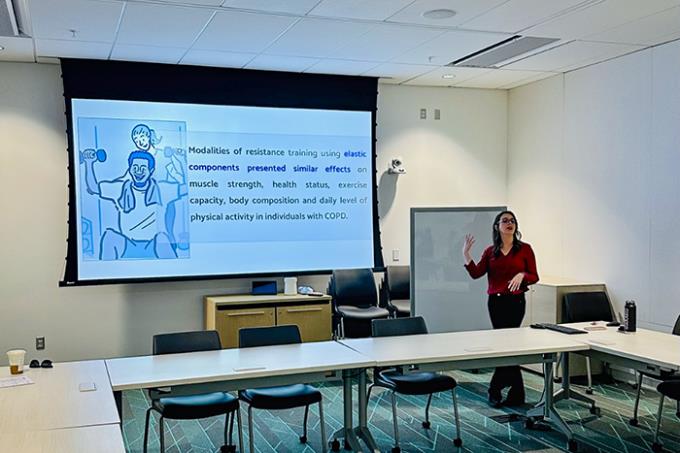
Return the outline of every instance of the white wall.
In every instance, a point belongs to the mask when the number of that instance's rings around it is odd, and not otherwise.
[[[637,300],[643,325],[663,330],[671,326],[680,312],[678,276],[680,272],[680,239],[677,233],[680,223],[677,200],[680,189],[680,136],[677,131],[680,118],[680,82],[677,76],[680,66],[680,44],[676,42],[629,55],[513,90],[509,98],[509,160],[508,203],[517,210],[527,239],[536,245],[540,265],[544,272],[568,277],[605,282],[619,310],[627,298]]]
[[[150,353],[151,336],[155,333],[203,328],[202,297],[207,294],[248,292],[250,281],[242,280],[101,286],[97,287],[57,288],[62,276],[66,249],[67,197],[67,162],[64,105],[59,66],[0,62],[0,136],[3,140],[0,155],[0,236],[3,240],[0,255],[0,351],[15,347],[27,348],[31,357],[71,360]],[[409,174],[398,177],[379,177],[383,237],[386,251],[396,248],[402,251],[402,263],[408,263],[409,233],[409,209],[411,205],[480,204],[505,202],[507,94],[501,91],[410,88],[381,86],[379,96],[378,167],[383,170],[394,155],[404,156]],[[418,120],[419,107],[442,109],[442,121]],[[327,281],[325,277],[309,277],[301,280],[324,290]],[[33,350],[35,336],[46,336],[47,350],[37,352]],[[0,364],[7,362],[3,353]]]
[[[386,264],[410,264],[410,208],[441,206],[495,206],[506,204],[507,132],[507,92],[501,90],[454,89],[381,85],[378,101],[378,145],[379,209],[382,219],[383,247]],[[402,156],[407,173],[398,176],[385,174],[392,158]],[[392,259],[392,249],[400,249],[400,263],[393,263]],[[419,120],[420,108],[427,108],[427,120]],[[441,120],[433,120],[433,109],[441,109]],[[482,242],[491,239],[490,238],[478,238]]]

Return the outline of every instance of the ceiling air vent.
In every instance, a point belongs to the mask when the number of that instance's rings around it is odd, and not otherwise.
[[[5,37],[13,37],[20,36],[12,0],[0,0],[0,36]]]
[[[481,50],[449,63],[448,66],[463,67],[486,68],[498,68],[504,63],[517,59],[521,56],[559,40],[558,38],[553,38],[533,37],[516,35],[512,37]]]

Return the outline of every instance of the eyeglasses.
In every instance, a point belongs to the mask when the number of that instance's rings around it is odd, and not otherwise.
[[[46,359],[41,362],[35,359],[30,362],[29,367],[30,368],[53,368],[52,360]]]
[[[500,221],[500,223],[505,224],[516,224],[516,220],[512,218],[502,218]]]

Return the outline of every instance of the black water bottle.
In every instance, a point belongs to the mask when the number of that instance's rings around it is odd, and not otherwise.
[[[624,313],[625,320],[624,322],[626,332],[636,332],[636,306],[635,301],[629,300],[625,302]]]

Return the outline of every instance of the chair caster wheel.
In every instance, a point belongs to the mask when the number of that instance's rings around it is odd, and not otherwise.
[[[576,441],[572,439],[568,441],[568,450],[571,452],[577,452],[578,450],[578,445]]]
[[[634,419],[630,419],[629,422],[630,425],[633,426],[637,427],[639,424],[639,423],[638,419],[632,418]]]
[[[553,377],[553,382],[556,383],[560,383],[562,382],[562,378],[560,377],[555,377],[554,379]]]
[[[400,447],[393,447],[391,450],[392,453],[400,453],[401,451]]]
[[[528,429],[533,429],[535,425],[535,423],[533,419],[531,418],[527,418],[525,422],[525,428]]]
[[[330,443],[330,449],[335,452],[341,451],[340,450],[340,442],[336,439],[335,439],[331,442]]]
[[[236,446],[234,445],[224,445],[220,447],[220,452],[223,453],[236,453]]]
[[[454,440],[454,446],[459,447],[461,447],[463,443],[462,440],[463,439],[457,438],[455,439]]]
[[[601,414],[601,409],[598,407],[591,407],[590,409],[590,413],[599,417]]]
[[[652,444],[652,451],[655,452],[662,452],[663,450],[663,445],[659,443],[656,442]]]
[[[593,394],[593,390],[591,389],[586,389],[585,393],[589,395],[592,395]]]
[[[432,424],[428,421],[423,421],[422,423],[422,427],[425,429],[430,429],[431,425]]]
[[[300,443],[305,444],[307,443],[307,436],[304,435],[299,437]]]

